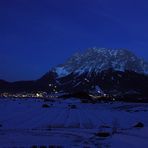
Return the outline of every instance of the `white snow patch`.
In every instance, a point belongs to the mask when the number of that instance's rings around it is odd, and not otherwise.
[[[58,75],[58,77],[63,77],[68,75],[70,73],[63,67],[57,67],[56,66],[55,71]]]

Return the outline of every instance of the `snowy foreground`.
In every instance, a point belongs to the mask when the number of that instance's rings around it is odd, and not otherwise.
[[[38,147],[45,148],[43,147],[60,148],[84,148],[124,148],[148,148],[148,104],[127,103],[99,104],[100,103],[94,104],[88,103],[86,104],[80,103],[80,101],[76,99],[67,100],[51,102],[44,102],[43,100],[31,99],[19,99],[13,100],[0,98],[0,147],[9,148],[13,147],[18,148],[34,148]],[[105,138],[95,135],[99,132],[107,132],[112,134]],[[138,122],[142,122],[145,126],[142,128],[136,128],[132,126]],[[48,104],[50,106],[44,108],[41,106],[44,104]],[[70,105],[77,105],[73,107]]]

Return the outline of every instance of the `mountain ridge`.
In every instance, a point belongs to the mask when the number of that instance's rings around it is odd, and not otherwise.
[[[83,53],[79,53],[75,54],[71,57],[63,64],[51,69],[45,74],[40,78],[34,81],[18,82],[9,83],[6,85],[0,86],[0,90],[8,90],[12,91],[16,90],[23,91],[23,90],[27,91],[45,91],[49,93],[56,93],[60,92],[75,93],[80,91],[89,93],[92,92],[97,92],[96,88],[99,88],[102,92],[116,96],[117,95],[122,95],[126,94],[130,92],[135,92],[143,97],[144,96],[148,96],[147,90],[148,82],[148,63],[131,52],[126,49],[116,49],[94,48],[90,48]]]
[[[97,48],[90,48],[85,52],[81,54],[79,53],[75,54],[70,58],[66,61],[66,63],[56,67],[52,70],[55,72],[57,72],[58,75],[65,76],[72,72],[75,73],[79,73],[96,71],[96,73],[98,73],[104,70],[106,70],[112,68],[115,70],[119,71],[123,71],[127,70],[130,71],[134,71],[138,73],[141,73],[148,74],[148,62],[145,61],[141,58],[139,58],[134,54],[128,50],[126,49],[115,49]]]

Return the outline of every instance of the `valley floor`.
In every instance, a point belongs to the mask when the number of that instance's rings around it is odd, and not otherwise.
[[[86,147],[89,148],[131,148],[148,148],[148,104],[128,103],[117,102],[115,103],[99,103],[93,104],[89,103],[85,104],[81,103],[79,100],[75,99],[64,100],[52,102],[44,102],[43,100],[35,99],[6,99],[0,98],[0,147],[5,148],[9,148],[13,147],[18,148],[43,147],[72,148]],[[96,135],[99,132],[107,132],[111,134],[109,137],[103,138]],[[132,126],[139,122],[144,124],[144,128],[136,128]],[[42,104],[48,104],[48,106],[43,107]]]

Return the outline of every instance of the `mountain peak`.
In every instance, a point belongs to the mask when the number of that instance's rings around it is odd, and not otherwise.
[[[91,52],[92,53],[108,55],[113,56],[117,56],[122,54],[123,55],[132,55],[133,56],[134,55],[130,50],[126,49],[122,48],[124,49],[110,48],[100,48],[92,47],[94,48],[90,48],[85,51],[89,53]]]
[[[133,53],[127,49],[120,49],[100,48],[89,48],[83,53],[79,53],[75,54],[70,58],[68,59],[66,63],[61,66],[56,67],[55,70],[59,76],[64,76],[70,73],[75,73],[79,74],[86,73],[94,72],[99,73],[105,70],[112,69],[116,71],[127,71],[125,70],[132,71],[138,73],[142,73],[147,74],[148,72],[148,63],[146,62],[142,59],[138,57]],[[62,71],[62,75],[61,74]]]

